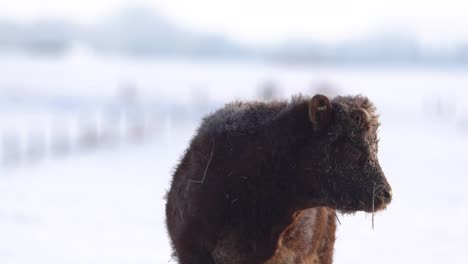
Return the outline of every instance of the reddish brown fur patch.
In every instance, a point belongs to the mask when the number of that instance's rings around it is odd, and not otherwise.
[[[268,260],[265,264],[281,264],[285,263],[296,264],[327,264],[332,263],[332,258],[335,228],[334,221],[335,214],[334,210],[323,207],[308,209],[297,212],[294,218],[294,222],[286,228],[279,238],[277,248],[274,256]]]

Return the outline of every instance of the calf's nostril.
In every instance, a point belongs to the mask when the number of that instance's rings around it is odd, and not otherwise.
[[[390,190],[383,190],[383,197],[388,203],[392,198],[392,191]]]

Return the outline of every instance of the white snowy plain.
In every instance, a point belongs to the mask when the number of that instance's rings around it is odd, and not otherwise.
[[[338,215],[341,223],[338,228],[334,263],[467,263],[468,259],[468,158],[468,134],[460,128],[468,114],[463,104],[468,100],[468,74],[462,70],[396,69],[296,68],[257,65],[173,62],[135,62],[123,59],[84,57],[71,57],[52,59],[6,57],[0,59],[0,87],[20,87],[23,93],[84,97],[90,96],[111,97],[119,82],[128,80],[136,82],[142,94],[149,98],[162,98],[169,102],[190,102],[193,88],[203,90],[212,101],[225,102],[237,99],[253,99],[256,93],[255,88],[265,79],[275,79],[283,89],[283,95],[287,97],[298,92],[311,93],[310,84],[326,81],[337,86],[343,94],[361,93],[370,97],[376,104],[381,114],[379,157],[381,165],[393,189],[393,201],[387,210],[375,215],[375,229],[372,230],[370,214]],[[171,261],[170,245],[164,223],[164,195],[169,186],[171,174],[200,120],[194,119],[184,123],[164,123],[158,137],[143,145],[130,145],[72,155],[65,158],[49,158],[32,165],[17,167],[0,167],[0,264],[58,263],[167,263]],[[28,123],[31,115],[27,110],[11,113],[11,108],[0,110],[0,123]],[[436,114],[425,111],[426,102],[432,98],[441,98],[454,106],[450,111]]]

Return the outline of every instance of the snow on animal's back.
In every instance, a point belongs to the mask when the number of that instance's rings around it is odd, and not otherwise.
[[[225,105],[225,107],[218,110],[212,114],[205,117],[199,130],[200,133],[212,132],[219,133],[226,133],[232,135],[241,135],[252,134],[259,128],[269,123],[283,110],[288,106],[287,101],[277,101],[263,102],[259,101],[247,102],[242,102],[236,101]]]

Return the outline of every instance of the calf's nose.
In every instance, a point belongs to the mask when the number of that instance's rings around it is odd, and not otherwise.
[[[392,199],[392,191],[389,187],[389,189],[384,189],[382,192],[382,197],[388,204]]]

